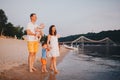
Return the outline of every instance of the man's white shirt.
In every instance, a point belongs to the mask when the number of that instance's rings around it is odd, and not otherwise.
[[[27,26],[27,30],[29,30],[33,33],[35,34],[35,30],[38,26],[38,25],[31,22],[29,22]],[[27,35],[27,40],[30,41],[37,41],[38,39],[37,40],[36,36],[31,35]]]

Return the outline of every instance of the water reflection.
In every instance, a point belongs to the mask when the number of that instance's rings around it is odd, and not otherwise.
[[[48,80],[57,80],[56,77],[57,74],[52,73],[50,72]]]
[[[58,75],[57,78],[56,76],[57,80],[120,80],[120,76],[119,78],[120,72],[120,62],[115,60],[107,59],[109,58],[95,57],[84,54],[78,54],[71,51],[64,59],[62,62],[63,63],[58,64],[58,66],[57,66],[60,71],[59,77]]]
[[[57,74],[52,73],[54,72],[51,72],[47,73],[42,73],[41,75],[41,79],[39,80],[57,80],[56,77]]]

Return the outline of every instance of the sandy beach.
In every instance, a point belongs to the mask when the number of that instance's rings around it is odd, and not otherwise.
[[[51,72],[45,73],[46,74],[41,73],[40,68],[41,68],[41,64],[40,64],[39,60],[41,56],[41,47],[39,47],[39,52],[38,52],[36,57],[35,66],[37,69],[38,70],[32,73],[31,74],[28,70],[28,60],[27,62],[28,56],[27,43],[28,42],[23,40],[9,39],[0,39],[0,80],[43,80],[47,77],[46,76],[51,78],[48,79],[53,80],[54,74],[51,74]],[[57,65],[58,64],[62,61],[64,57],[68,52],[69,50],[65,48],[62,45],[60,48],[60,56],[57,61]],[[48,58],[47,62],[48,60],[47,68],[49,68],[50,61],[49,60],[51,59]]]
[[[60,47],[60,57],[57,58],[57,67],[60,72],[61,73],[55,74],[53,72],[49,70],[50,60],[50,58],[47,59],[48,64],[47,65],[47,69],[50,71],[47,73],[43,73],[40,71],[41,67],[41,64],[39,60],[41,56],[41,47],[39,47],[39,51],[36,58],[35,65],[34,65],[36,68],[38,70],[32,73],[29,72],[28,69],[27,56],[28,58],[27,42],[22,40],[10,39],[0,39],[0,80],[120,80],[120,61],[118,60],[113,60],[108,58],[100,57],[96,57],[84,54],[81,54],[77,51],[68,49],[63,46]]]

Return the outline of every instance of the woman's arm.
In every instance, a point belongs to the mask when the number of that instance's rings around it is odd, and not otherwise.
[[[49,44],[51,36],[52,35],[48,35],[47,41],[47,45],[49,49],[50,48],[50,44]]]
[[[57,34],[57,37],[60,38],[60,36],[61,35]]]
[[[46,50],[46,57],[48,57],[50,49],[48,47]]]

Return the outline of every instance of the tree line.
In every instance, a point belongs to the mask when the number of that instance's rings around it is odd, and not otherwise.
[[[98,33],[88,32],[90,33],[84,34],[70,35],[71,36],[61,37],[59,40],[59,42],[63,42],[72,41],[80,37],[80,36],[84,36],[90,39],[97,40],[104,39],[102,38],[108,37],[115,42],[119,44],[120,44],[120,36],[119,38],[120,34],[120,30],[110,30],[106,31],[102,31]]]
[[[21,39],[24,34],[23,28],[24,30],[24,28],[20,26],[15,26],[10,22],[8,22],[8,19],[4,11],[5,10],[0,9],[0,34],[1,36],[5,35],[3,36],[15,37],[15,36],[19,39]]]
[[[24,28],[20,26],[15,26],[10,22],[8,22],[8,19],[4,11],[5,10],[0,9],[0,36],[4,36],[13,37],[17,37],[19,39],[23,39],[23,35],[24,35],[28,34],[26,32],[26,30],[23,30]],[[42,36],[42,37],[40,41],[42,42],[47,41],[47,36],[46,35]]]
[[[115,42],[120,44],[120,36],[119,38],[120,34],[120,30],[110,30],[108,31],[102,31],[98,33],[96,33],[90,32],[86,34],[82,34],[72,35],[64,37],[59,38],[59,42],[73,41],[74,40],[81,36],[85,36],[86,37],[94,40],[98,40],[102,39],[106,37],[108,37]],[[20,26],[15,26],[10,22],[8,22],[8,19],[5,13],[1,8],[0,10],[0,35],[8,36],[11,37],[15,37],[15,36],[19,39],[21,39],[24,34],[26,34],[26,31],[23,30],[24,28]],[[41,42],[45,40],[47,40],[47,36],[45,35],[44,35],[41,40]]]

